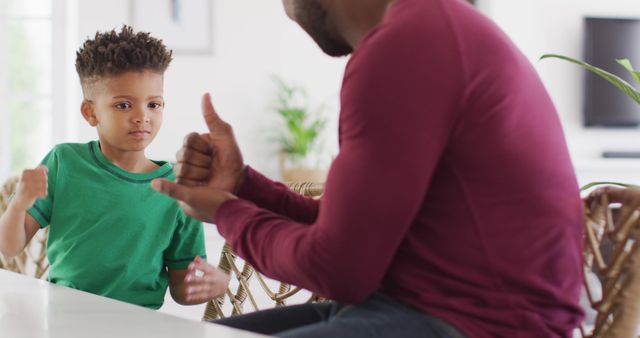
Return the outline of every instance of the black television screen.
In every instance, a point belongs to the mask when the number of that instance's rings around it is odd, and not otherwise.
[[[640,19],[616,18],[605,18],[587,17],[584,21],[585,33],[584,58],[586,62],[615,74],[631,84],[635,85],[633,78],[616,60],[626,58],[636,67],[640,67]],[[640,106],[621,91],[605,80],[588,71],[586,75],[584,102],[584,125],[588,127],[636,127],[640,125]]]

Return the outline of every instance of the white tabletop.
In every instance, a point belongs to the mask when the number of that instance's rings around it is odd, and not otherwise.
[[[221,338],[259,338],[263,336],[214,324],[187,320],[137,306],[50,283],[15,273],[0,269],[0,337],[13,338],[111,338],[115,337],[192,338],[212,337]]]

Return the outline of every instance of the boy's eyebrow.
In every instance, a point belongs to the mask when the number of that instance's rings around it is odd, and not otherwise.
[[[112,97],[112,99],[132,99],[133,97],[125,95],[120,95]]]
[[[134,97],[125,95],[120,95],[112,97],[112,99],[134,99]],[[145,99],[163,99],[163,96],[159,95],[155,95],[157,96],[150,96]]]

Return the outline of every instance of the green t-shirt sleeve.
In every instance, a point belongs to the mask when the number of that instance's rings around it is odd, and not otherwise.
[[[200,256],[204,260],[206,260],[206,254],[203,224],[199,221],[185,215],[181,212],[178,218],[176,229],[170,244],[164,254],[164,261],[166,266],[170,269],[186,269],[196,256]]]
[[[59,151],[57,147],[49,152],[42,161],[41,164],[45,165],[48,169],[48,192],[46,197],[37,199],[32,208],[26,211],[39,223],[41,229],[51,224],[50,223],[53,205],[56,180],[59,167]]]

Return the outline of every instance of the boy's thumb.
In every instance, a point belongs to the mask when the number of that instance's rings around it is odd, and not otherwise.
[[[188,190],[189,188],[164,179],[153,179],[151,183],[152,188],[158,192],[169,196],[179,201],[184,201],[189,194]]]

